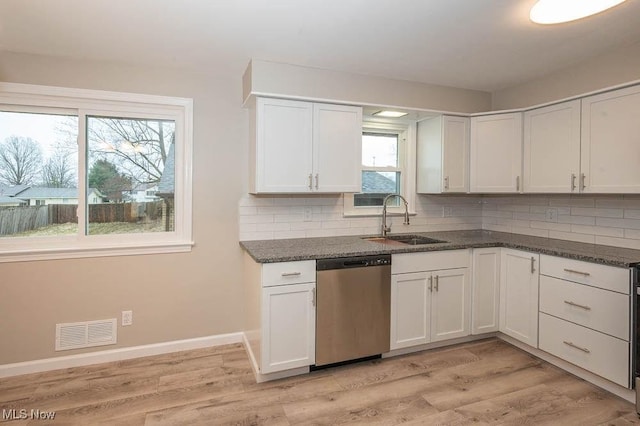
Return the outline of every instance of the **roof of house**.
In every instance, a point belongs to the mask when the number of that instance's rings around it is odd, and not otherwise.
[[[18,198],[1,195],[0,196],[0,205],[13,205],[25,203],[25,201],[21,199]]]
[[[11,197],[15,196],[25,190],[29,188],[29,186],[27,185],[17,185],[13,186],[2,184],[0,184],[0,196],[4,196]]]
[[[175,162],[174,143],[172,143],[169,148],[169,149],[164,167],[162,176],[158,185],[158,194],[173,194],[175,191]]]
[[[68,198],[78,198],[78,188],[62,188],[40,187],[29,187],[19,194],[20,198],[29,199],[45,199]],[[100,196],[103,196],[97,189],[89,188],[89,193],[94,192]]]
[[[397,191],[396,182],[377,172],[371,173],[363,173],[362,180],[362,193],[396,193]]]

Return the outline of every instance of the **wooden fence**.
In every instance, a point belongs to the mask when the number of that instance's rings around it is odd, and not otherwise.
[[[0,209],[0,235],[11,235],[39,228],[48,225],[48,211],[47,206],[29,206],[27,207],[13,207]]]
[[[35,229],[52,224],[77,223],[77,205],[69,204],[52,204],[44,206],[10,207],[0,209],[0,235],[11,235]],[[125,222],[136,223],[153,222],[162,217],[163,201],[140,203],[95,204],[89,205],[88,215],[89,223],[102,223]]]

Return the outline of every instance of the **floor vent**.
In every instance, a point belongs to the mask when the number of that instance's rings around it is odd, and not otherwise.
[[[84,322],[56,324],[56,335],[55,350],[57,351],[90,347],[115,344],[117,340],[117,319],[112,319]]]

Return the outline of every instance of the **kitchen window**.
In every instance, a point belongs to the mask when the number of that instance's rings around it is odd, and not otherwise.
[[[0,261],[176,252],[190,251],[192,245],[191,220],[191,151],[192,101],[188,99],[4,83],[0,83]],[[132,196],[139,187],[157,187],[154,199],[142,200]]]
[[[360,193],[352,194],[344,194],[344,208],[345,216],[356,216],[379,215],[382,211],[382,203],[386,195],[397,193],[403,195],[409,202],[412,211],[415,188],[414,179],[410,175],[415,176],[415,169],[408,164],[409,152],[415,152],[415,124],[366,122],[363,128],[362,137],[362,156],[361,167],[362,189]],[[389,200],[387,204],[389,213],[403,213],[405,208],[400,205],[400,200],[396,197]]]

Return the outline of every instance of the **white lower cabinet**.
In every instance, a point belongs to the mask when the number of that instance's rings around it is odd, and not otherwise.
[[[629,387],[629,342],[557,318],[540,312],[540,349],[603,377],[615,383],[625,387]]]
[[[257,374],[269,374],[309,366],[315,364],[315,324],[316,320],[315,297],[316,279],[315,268],[316,260],[259,264],[245,256],[245,272],[246,276],[245,293],[247,304],[245,315],[245,336]]]
[[[470,334],[470,305],[469,254],[467,250],[453,252],[423,253],[394,255],[392,263],[393,270],[391,286],[391,350],[405,348],[432,342],[466,336]],[[461,266],[457,268],[412,272],[420,264],[429,265],[440,262],[444,265]]]
[[[541,258],[540,296],[539,348],[555,356],[627,388],[631,387],[629,358],[630,346],[630,327],[631,307],[629,269],[621,268],[544,255]]]
[[[475,335],[480,334],[499,331],[500,283],[500,268],[501,248],[481,248],[479,249],[474,249],[472,255],[472,298],[471,321],[471,334]]]
[[[314,301],[315,283],[296,284],[262,288],[262,325],[263,329],[261,373],[269,373],[315,364],[315,310]]]
[[[503,248],[501,253],[500,286],[500,331],[533,347],[538,348],[538,292],[539,270],[538,272],[539,255],[532,253],[516,250]]]

